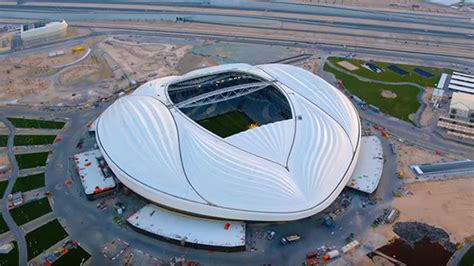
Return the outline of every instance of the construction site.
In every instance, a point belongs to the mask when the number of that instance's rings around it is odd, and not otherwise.
[[[291,4],[280,3],[268,10],[255,2],[249,10],[234,7],[232,3],[182,6],[173,4],[153,5],[112,3],[107,5],[109,14],[93,3],[57,3],[62,9],[54,19],[44,19],[52,8],[48,2],[28,2],[19,7],[4,5],[9,16],[0,19],[0,144],[0,190],[3,194],[0,222],[0,243],[8,252],[0,252],[0,263],[11,265],[61,263],[144,265],[152,264],[223,265],[261,264],[292,265],[418,265],[427,261],[431,265],[458,265],[464,254],[472,253],[474,225],[474,189],[474,150],[469,141],[442,127],[450,118],[469,123],[470,107],[465,107],[467,100],[451,100],[455,89],[442,85],[445,74],[470,90],[474,71],[472,30],[473,6],[448,6],[412,1],[408,3],[383,1],[373,5],[369,1],[328,4],[295,1]],[[195,70],[235,63],[251,65],[282,64],[301,68],[321,78],[350,100],[360,120],[361,147],[354,173],[337,197],[323,211],[296,221],[259,223],[238,219],[215,219],[210,216],[194,216],[192,211],[183,213],[156,203],[124,184],[112,168],[97,136],[97,119],[113,104],[135,97],[140,90],[148,93],[155,86],[158,79],[180,76]],[[264,127],[250,118],[245,133]],[[133,137],[149,151],[154,143],[149,144],[138,133]],[[90,10],[102,15],[101,19],[91,19]],[[429,261],[418,259],[436,253]],[[227,129],[224,122],[214,132]],[[205,112],[218,111],[211,105]],[[418,22],[412,24],[403,14]],[[328,13],[324,14],[316,8],[324,8]],[[467,116],[459,118],[465,108]],[[354,12],[365,12],[364,18]],[[244,104],[238,103],[241,113]],[[301,119],[299,112],[293,119]],[[316,136],[308,136],[314,143]],[[38,9],[31,13],[26,8]]]

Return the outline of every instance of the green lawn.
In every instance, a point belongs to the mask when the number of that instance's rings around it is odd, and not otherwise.
[[[38,120],[34,119],[30,119],[16,118],[9,117],[7,118],[15,127],[20,128],[35,128],[56,129],[61,129],[65,124],[65,122],[59,121]]]
[[[48,152],[40,152],[38,153],[17,154],[15,155],[18,165],[19,169],[23,169],[32,168],[39,166],[44,166],[46,163]]]
[[[461,260],[459,264],[459,266],[470,266],[474,265],[474,247],[471,247],[464,255]]]
[[[42,253],[44,251],[63,239],[68,236],[58,220],[54,220],[26,234],[26,238],[28,254],[28,260],[30,260]]]
[[[224,138],[243,131],[247,130],[250,124],[254,123],[248,116],[241,112],[235,111],[231,112],[209,118],[197,121],[197,123],[215,134]]]
[[[1,181],[0,184],[0,197],[3,197],[3,195],[5,191],[8,184],[8,180],[4,180],[6,181]]]
[[[0,147],[5,147],[7,146],[8,136],[9,135],[0,135]]]
[[[331,67],[327,64],[324,64],[324,70],[335,74],[336,78],[342,81],[346,89],[353,94],[364,100],[368,103],[378,107],[384,113],[403,120],[411,122],[409,115],[416,112],[420,105],[416,97],[419,91],[418,87],[403,85],[384,85],[375,83],[363,82],[351,76],[341,72]],[[390,90],[398,96],[395,98],[386,98],[381,96],[382,90]]]
[[[10,210],[11,215],[17,225],[22,225],[26,223],[44,215],[52,211],[47,198],[42,198],[42,199],[30,202],[25,204],[21,206]]]
[[[1,215],[0,213],[0,234],[4,233],[5,232],[9,231],[9,229],[4,220],[2,216]]]
[[[69,250],[70,251],[59,258],[59,259],[54,262],[53,261],[53,265],[62,266],[73,266],[80,265],[80,264],[84,258],[84,263],[89,257],[90,259],[90,254],[79,246],[77,246],[77,248]]]
[[[360,66],[364,63],[369,62],[357,59],[350,59],[334,57],[331,57],[327,59],[340,68],[348,71],[359,76],[381,81],[394,82],[409,82],[416,83],[422,86],[429,87],[435,87],[435,85],[439,80],[442,73],[446,73],[451,74],[454,70],[449,69],[426,67],[422,66],[401,64],[396,64],[384,62],[370,62],[384,69],[383,73],[376,73],[369,70]],[[359,69],[350,71],[341,66],[336,63],[340,61],[347,61],[360,68]],[[391,65],[395,65],[410,73],[402,76],[386,68]],[[433,74],[433,77],[427,78],[421,76],[413,71],[414,68],[419,68]]]
[[[21,146],[38,145],[51,144],[55,141],[56,135],[15,135],[14,140],[14,146]]]
[[[19,262],[18,251],[17,245],[16,242],[13,242],[13,243],[15,247],[7,254],[0,254],[0,266],[17,266]]]
[[[15,183],[13,188],[12,193],[18,192],[19,191],[24,192],[36,189],[45,186],[45,178],[44,173],[38,173],[40,174],[36,174],[28,176],[22,177],[18,177]]]

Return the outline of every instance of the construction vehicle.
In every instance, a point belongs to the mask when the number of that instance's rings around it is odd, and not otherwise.
[[[282,244],[285,245],[289,243],[295,242],[299,240],[300,240],[301,237],[300,236],[295,234],[296,235],[290,235],[282,238],[281,241]]]
[[[319,261],[317,259],[313,258],[314,259],[307,259],[304,264],[306,266],[319,265]]]
[[[81,45],[74,47],[71,49],[73,53],[74,52],[80,52],[85,50],[85,46]]]
[[[273,239],[275,235],[275,231],[267,231],[264,233],[264,237],[268,240],[273,240]]]
[[[328,252],[323,256],[323,259],[327,261],[340,256],[340,254],[338,250],[332,250]]]

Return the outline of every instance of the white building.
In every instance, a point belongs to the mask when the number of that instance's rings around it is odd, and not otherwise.
[[[346,96],[324,80],[307,71],[294,66],[275,64],[252,66],[245,64],[230,64],[200,69],[181,76],[174,76],[157,79],[144,84],[131,94],[120,98],[98,117],[96,128],[96,139],[103,156],[118,179],[130,189],[159,205],[187,213],[233,220],[273,221],[294,220],[308,217],[325,209],[336,199],[351,177],[358,159],[361,137],[360,121],[355,108]]]
[[[381,140],[376,136],[364,136],[361,140],[361,148],[358,162],[351,178],[347,185],[347,186],[352,188],[369,194],[374,192],[377,188],[382,176],[384,162],[383,149]]]
[[[448,88],[451,90],[468,93],[470,94],[474,94],[474,75],[471,75],[458,72],[454,72],[452,73]]]
[[[30,42],[44,40],[51,38],[61,37],[66,35],[67,31],[68,25],[64,19],[59,21],[54,21],[46,23],[42,22],[38,22],[30,24],[25,24],[21,26],[21,31],[20,35],[22,40],[25,42]]]
[[[453,92],[451,102],[449,107],[449,111],[451,118],[458,118],[470,120],[470,122],[474,122],[474,94],[471,94],[459,92]]]

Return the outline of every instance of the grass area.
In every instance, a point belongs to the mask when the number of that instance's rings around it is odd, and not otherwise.
[[[376,73],[369,70],[360,66],[368,61],[361,60],[357,59],[352,59],[333,57],[327,59],[333,63],[337,66],[359,76],[381,81],[392,82],[410,82],[418,84],[422,86],[429,87],[435,87],[442,73],[446,73],[450,74],[454,71],[450,69],[426,67],[414,65],[398,64],[383,62],[372,61],[370,62],[384,69],[383,73]],[[347,61],[360,68],[359,69],[351,71],[348,70],[339,65],[335,64],[340,61]],[[386,68],[391,65],[395,65],[404,70],[410,73],[402,76]],[[412,70],[418,68],[430,73],[434,75],[429,78],[421,76]]]
[[[16,242],[13,242],[14,246],[14,247],[9,253],[5,254],[0,254],[0,266],[17,266],[19,262],[18,252],[18,248]]]
[[[8,231],[9,231],[9,229],[3,218],[1,214],[0,215],[0,234],[4,233]]]
[[[416,97],[420,90],[417,87],[404,85],[386,85],[374,83],[363,82],[351,76],[341,72],[331,67],[327,64],[324,65],[324,70],[335,74],[336,78],[342,81],[346,89],[368,103],[378,107],[382,112],[397,118],[410,122],[409,115],[416,112],[420,105]],[[381,96],[382,90],[387,90],[396,94],[397,98],[386,98]]]
[[[9,135],[0,135],[0,147],[5,147],[7,146],[8,136]]]
[[[42,199],[30,202],[23,205],[14,209],[10,210],[10,214],[17,225],[22,225],[26,223],[44,215],[52,211],[49,202],[47,198],[42,198]]]
[[[461,260],[459,264],[461,266],[470,266],[474,265],[474,247],[471,247],[464,255]]]
[[[53,265],[61,266],[78,265],[84,260],[84,263],[91,256],[90,254],[79,246],[77,246],[77,248],[69,250],[69,252],[60,257],[60,258],[53,263]]]
[[[12,193],[19,192],[19,191],[24,192],[36,189],[45,186],[45,177],[44,173],[41,173],[32,175],[28,176],[22,177],[17,178],[13,188]]]
[[[8,184],[8,180],[4,180],[6,181],[1,181],[0,184],[0,197],[3,197],[3,195],[6,189]]]
[[[65,124],[65,122],[59,121],[38,120],[34,119],[30,119],[16,118],[8,117],[7,119],[17,128],[34,128],[55,129],[61,129]]]
[[[44,166],[46,163],[48,152],[41,152],[37,153],[15,154],[16,159],[19,169],[23,169],[32,168],[39,166]]]
[[[58,220],[54,220],[26,234],[26,238],[28,254],[28,260],[30,260],[37,256],[55,244],[63,239],[68,236]]]
[[[21,146],[38,145],[51,144],[55,141],[56,135],[15,135],[14,140],[14,146]]]
[[[250,124],[254,123],[248,116],[241,112],[235,111],[231,112],[209,118],[197,121],[197,123],[217,135],[224,138],[232,135],[246,130],[249,128]]]

